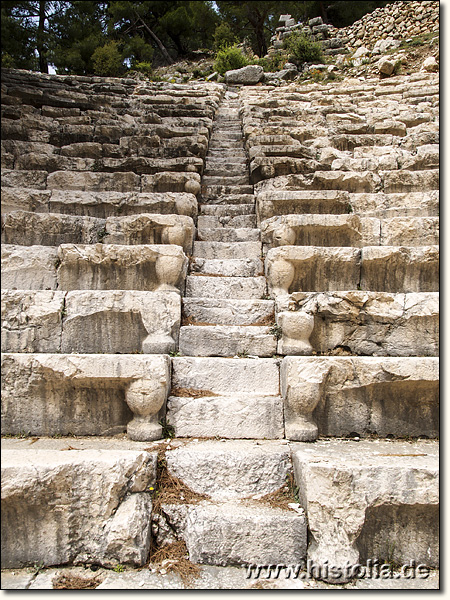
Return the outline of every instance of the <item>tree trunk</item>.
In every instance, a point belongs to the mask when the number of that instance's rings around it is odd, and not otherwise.
[[[48,69],[47,52],[45,45],[45,36],[46,4],[45,0],[39,0],[39,21],[37,35],[37,49],[39,57],[39,69],[41,73],[48,73]]]
[[[158,46],[166,61],[169,65],[173,64],[173,61],[161,41],[145,22],[141,16],[136,13],[135,14],[136,16],[140,21],[144,27]]]

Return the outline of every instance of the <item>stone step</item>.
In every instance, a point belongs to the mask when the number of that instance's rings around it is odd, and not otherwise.
[[[242,175],[237,175],[230,171],[226,176],[220,175],[221,176],[213,175],[204,175],[202,179],[202,186],[210,187],[213,186],[221,186],[228,187],[232,186],[249,185],[249,181],[248,174],[246,173]]]
[[[249,259],[214,259],[192,258],[190,265],[190,273],[195,274],[232,277],[254,277],[264,275],[264,267],[261,259]]]
[[[277,359],[263,358],[253,359],[237,358],[180,357],[172,359],[172,389],[167,404],[167,420],[174,428],[177,437],[207,437],[257,439],[279,439],[284,437],[284,430],[281,398],[279,394],[279,368]]]
[[[237,156],[232,155],[228,156],[227,155],[221,156],[213,156],[209,154],[206,156],[205,163],[205,169],[224,168],[229,165],[230,167],[234,169],[238,167],[245,167],[247,174],[248,172],[248,164],[246,160],[241,157]]]
[[[203,326],[188,325],[180,327],[179,348],[182,355],[189,356],[219,356],[223,357],[246,356],[272,357],[277,351],[277,339],[270,331],[271,327],[263,326],[227,326],[223,325]]]
[[[137,352],[153,354],[168,353],[176,350],[181,317],[181,301],[179,293],[174,291],[96,290],[57,291],[47,290],[2,290],[2,351],[9,352],[118,353],[130,353]]]
[[[429,566],[438,565],[439,489],[439,470],[438,443],[433,441],[333,441],[318,441],[313,444],[296,444],[293,448],[294,467],[297,484],[301,486],[301,502],[307,513],[310,534],[308,558],[321,568],[328,564],[343,570],[356,564],[364,564],[375,556],[383,563],[389,558],[399,564],[409,564],[409,560]],[[342,510],[343,506],[352,506],[352,511]]]
[[[439,356],[439,294],[434,292],[404,294],[400,293],[394,294],[383,292],[343,291],[341,292],[298,292],[288,295],[278,296],[276,305],[277,321],[282,331],[278,349],[278,354],[299,354],[389,356],[407,357],[412,356]]]
[[[199,216],[197,222],[197,226],[199,230],[225,228],[225,229],[234,228],[238,229],[249,228],[256,229],[256,216],[252,214],[253,215],[225,216]]]
[[[183,326],[188,324],[195,325],[273,325],[275,321],[274,304],[274,300],[249,300],[198,298],[184,298],[182,302],[183,310]]]
[[[246,204],[199,204],[199,216],[228,217],[235,218],[233,217],[244,215],[255,215],[255,205],[252,203]]]
[[[247,299],[261,299],[266,293],[266,280],[264,276],[254,277],[229,277],[194,275],[187,275],[185,297],[208,298],[224,298]]]
[[[228,148],[209,148],[207,158],[216,161],[223,160],[221,161],[228,162],[230,161],[241,164],[246,164],[248,161],[248,156],[245,150],[237,148],[230,149]]]
[[[170,359],[168,355],[147,356],[139,354],[55,354],[39,353],[35,354],[3,353],[1,358],[2,362],[3,398],[2,435],[19,435],[24,432],[39,436],[72,435],[100,436],[122,434],[126,431],[131,439],[145,441],[161,439],[162,435],[159,412],[170,389]],[[148,417],[142,420],[138,401],[140,393],[146,395],[150,404]]]
[[[350,193],[343,191],[328,190],[318,191],[309,191],[305,190],[295,191],[286,190],[280,191],[273,190],[272,192],[266,192],[258,193],[256,197],[256,209],[259,222],[261,222],[275,216],[294,214],[345,214],[349,212],[352,207],[350,203]]]
[[[258,501],[236,502],[231,501],[219,503],[203,502],[199,504],[189,505],[180,513],[179,505],[164,504],[163,509],[169,523],[173,523],[173,527],[179,536],[185,540],[191,561],[202,564],[219,565],[266,564],[298,564],[306,558],[307,527],[305,515],[298,513],[291,509],[273,508]]]
[[[211,440],[209,441],[191,441],[176,448],[167,450],[165,455],[168,471],[196,493],[207,496],[213,500],[224,501],[248,498],[256,499],[280,490],[286,483],[286,478],[292,471],[289,446],[286,440],[280,441],[251,441],[241,440],[221,441]]]
[[[208,149],[209,151],[214,150],[225,150],[229,152],[233,151],[235,149],[239,149],[237,150],[243,149],[243,143],[242,139],[235,140],[231,139],[232,140],[222,138],[222,136],[217,136],[213,139],[212,137]]]
[[[211,141],[239,141],[243,140],[242,130],[235,132],[230,131],[228,127],[226,128],[221,127],[212,130]]]
[[[286,437],[298,441],[313,441],[317,436],[346,438],[351,437],[418,437],[435,438],[439,436],[439,359],[428,357],[409,357],[403,358],[381,357],[333,357],[327,356],[307,357],[291,356],[283,359],[281,370],[281,385],[285,408]],[[297,398],[303,393],[303,404],[297,404]]]
[[[253,195],[253,185],[248,185],[243,184],[241,185],[202,185],[201,195],[203,199],[212,199],[225,196],[248,195]],[[229,199],[227,197],[227,202],[232,203]]]
[[[259,229],[253,228],[241,228],[222,227],[218,228],[203,228],[197,230],[197,241],[232,242],[258,242],[260,239],[260,233]]]
[[[254,198],[253,194],[234,194],[219,196],[216,195],[210,196],[208,194],[202,195],[201,200],[201,204],[204,206],[214,206],[221,207],[231,205],[235,206],[252,204],[254,212]]]
[[[249,183],[248,166],[244,163],[225,163],[210,163],[205,166],[204,177],[209,177],[211,176],[216,178],[223,177],[236,176],[243,177],[243,176],[247,177],[245,183]]]
[[[2,439],[2,505],[4,542],[2,556],[2,568],[14,568],[39,564],[44,566],[87,561],[112,568],[117,562],[141,566],[147,561],[151,539],[150,514],[152,503],[148,489],[156,484],[157,451],[147,452],[148,443],[139,443],[115,438],[107,440],[72,437],[68,439],[34,439],[32,447],[29,439]]]
[[[244,259],[248,258],[253,259],[261,258],[262,246],[260,242],[236,242],[232,243],[222,242],[205,242],[195,241],[193,248],[193,256],[196,258],[204,258],[209,260],[214,259]]]

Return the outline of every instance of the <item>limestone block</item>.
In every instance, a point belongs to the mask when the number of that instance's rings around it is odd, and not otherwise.
[[[362,249],[361,274],[361,288],[367,290],[389,292],[439,292],[439,282],[440,278],[439,267],[439,246],[431,246],[408,247],[403,246],[379,246],[375,247],[366,247]]]
[[[435,169],[439,168],[440,162],[440,149],[438,144],[426,144],[418,146],[417,153],[409,155],[403,162],[402,168],[408,170],[418,170]]]
[[[180,351],[183,355],[192,356],[217,356],[232,357],[238,355],[250,354],[262,357],[270,357],[277,352],[277,341],[268,326],[216,325],[204,326],[189,325],[180,328],[179,345]]]
[[[108,217],[105,222],[105,241],[109,244],[170,244],[182,246],[184,251],[189,254],[191,253],[195,232],[195,227],[193,221],[190,217],[178,215],[164,215],[141,214],[122,217]]]
[[[212,259],[210,260],[219,259],[233,260],[236,259],[247,259],[245,258],[257,259],[261,257],[261,242],[237,242],[233,243],[221,242],[201,242],[195,241],[193,249],[193,255],[197,258]]]
[[[308,191],[276,191],[258,194],[256,198],[256,207],[258,223],[275,216],[294,214],[305,214],[309,213],[320,214],[343,214],[347,213],[349,204],[349,193],[344,191],[327,190],[319,191]]]
[[[296,146],[274,146],[273,148],[264,146],[252,148],[250,152],[250,175],[252,183],[256,183],[262,180],[285,175],[292,173],[313,173],[321,168],[321,164],[318,161],[307,158],[298,158],[298,156],[303,156],[305,152],[301,145]]]
[[[22,210],[30,212],[48,212],[48,205],[52,192],[48,190],[37,190],[24,188],[8,187],[3,187],[2,184],[1,197],[1,212],[3,215],[18,210]]]
[[[66,295],[65,314],[61,344],[61,352],[122,353],[142,352],[154,354],[167,353],[176,350],[181,317],[181,300],[178,293],[169,291],[158,292],[110,290],[71,291]]]
[[[258,258],[234,259],[215,259],[193,258],[190,264],[190,269],[192,273],[196,273],[200,275],[227,276],[228,277],[253,277],[262,275],[264,269],[262,261]]]
[[[98,192],[92,191],[78,191],[52,190],[49,202],[49,211],[56,213],[74,214],[104,218],[122,215],[131,215],[144,213],[161,214],[176,214],[189,216],[194,218],[197,214],[197,201],[194,195],[181,192],[146,193],[103,191]]]
[[[313,445],[298,444],[293,452],[295,475],[299,486],[302,504],[308,516],[308,526],[311,535],[307,557],[320,566],[330,565],[342,569],[342,581],[349,580],[349,571],[344,568],[379,557],[381,564],[393,556],[396,564],[407,564],[412,560],[432,566],[437,564],[439,497],[438,473],[439,469],[437,446],[431,442],[368,442],[318,441]]]
[[[150,544],[150,522],[151,500],[147,488],[155,482],[156,470],[156,455],[144,451],[118,450],[72,450],[68,452],[56,452],[52,450],[35,450],[30,448],[24,451],[11,449],[2,451],[2,567],[14,568],[38,564],[46,566],[68,563],[83,564],[97,564],[112,567],[120,563],[141,566],[146,562]]]
[[[306,557],[306,520],[304,515],[299,514],[292,510],[265,507],[257,504],[247,505],[231,502],[216,504],[205,503],[188,508],[184,536],[191,561],[204,564],[228,565],[257,564],[296,564]]]
[[[2,187],[27,188],[31,188],[41,190],[45,190],[47,186],[47,181],[48,175],[47,171],[33,170],[16,170],[2,169],[1,174],[1,183]]]
[[[58,288],[64,290],[97,289],[102,290],[111,289],[149,291],[183,291],[186,276],[188,260],[180,246],[158,245],[136,245],[132,246],[108,244],[82,245],[65,244],[58,247]]]
[[[413,217],[438,216],[439,212],[439,190],[427,192],[394,193],[390,194],[376,193],[378,194],[352,194],[348,202],[354,213],[380,218],[399,217],[409,216]]]
[[[266,258],[266,271],[268,280],[269,292],[275,296],[286,294],[296,291],[331,291],[356,289],[360,279],[360,260],[361,250],[354,248],[343,248],[337,247],[331,248],[307,246],[282,246],[268,251]]]
[[[382,181],[379,175],[371,171],[353,172],[355,171],[319,171],[315,172],[311,184],[311,189],[320,190],[324,189],[341,190],[356,193],[363,193],[361,192],[371,193],[376,192],[381,187]]]
[[[261,299],[266,291],[266,282],[264,276],[254,277],[213,277],[198,275],[189,275],[186,279],[186,296],[190,297],[223,298],[248,299]]]
[[[395,218],[384,219],[381,234],[381,245],[386,246],[423,246],[439,244],[439,217],[393,217]]]
[[[13,290],[2,290],[1,301],[2,326],[1,331],[1,348],[3,352],[58,352],[60,348],[60,341],[64,303],[64,292],[56,291],[35,291]]]
[[[114,173],[100,172],[55,171],[49,174],[47,180],[47,189],[68,190],[93,191],[137,192],[140,192],[140,176],[132,172],[118,172]]]
[[[185,192],[191,194],[198,195],[201,189],[200,182],[200,176],[198,173],[189,171],[190,172],[163,172],[152,175],[142,175],[142,192]]]
[[[56,248],[45,246],[21,246],[6,244],[2,244],[1,251],[1,280],[2,288],[13,289],[32,289],[53,290],[57,288],[56,272],[56,268],[58,257]]]
[[[2,243],[15,244],[26,246],[38,245],[51,246],[67,243],[91,244],[101,240],[105,224],[105,220],[92,217],[81,217],[69,215],[34,213],[23,211],[15,211],[8,214],[3,218],[2,231]]]
[[[439,433],[439,363],[437,358],[316,357],[285,357],[281,369],[281,384],[285,407],[285,419],[286,435],[290,440],[307,441],[306,431],[310,433],[309,440],[314,440],[316,435],[346,437],[350,435],[365,436],[370,435],[403,437],[408,436],[438,437]]]
[[[383,292],[348,291],[319,293],[299,292],[277,298],[276,313],[288,310],[299,310],[314,316],[314,328],[309,340],[315,353],[323,354],[350,354],[376,356],[438,356],[439,320],[439,302],[437,293],[392,294]]]
[[[383,172],[384,188],[384,193],[409,192],[415,192],[419,190],[423,192],[427,191],[438,190],[439,188],[439,171],[435,169],[434,170],[414,171],[404,170],[390,171]]]
[[[215,324],[224,325],[256,325],[271,324],[275,322],[274,307],[274,302],[270,300],[223,299],[217,298],[183,298],[183,316],[185,320],[184,324],[203,325],[211,325]]]
[[[110,435],[123,432],[128,427],[128,434],[132,439],[145,440],[160,439],[162,432],[158,419],[168,393],[170,365],[168,356],[115,355],[49,354],[4,354],[2,356],[2,432],[16,435],[25,431],[35,435]]]
[[[349,246],[360,247],[368,245],[379,245],[380,235],[380,220],[368,217],[359,217],[355,215],[287,215],[267,219],[261,223],[261,238],[264,245],[267,249],[280,246],[294,245],[301,246]]]
[[[264,76],[264,72],[263,67],[256,65],[249,65],[242,68],[228,71],[225,74],[225,80],[227,84],[248,85],[254,85],[258,83],[262,80]]]
[[[291,468],[289,447],[285,444],[268,441],[248,441],[241,440],[227,442],[217,441],[195,442],[187,444],[166,453],[167,466],[171,474],[183,481],[187,486],[197,493],[207,495],[215,500],[262,497],[279,489],[284,485]]]

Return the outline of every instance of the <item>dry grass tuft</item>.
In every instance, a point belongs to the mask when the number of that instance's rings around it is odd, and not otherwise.
[[[298,502],[298,491],[293,474],[289,473],[286,478],[286,482],[282,487],[275,491],[260,498],[258,501],[268,505],[272,508],[288,509],[288,503]]]
[[[158,567],[164,568],[167,573],[173,572],[180,576],[185,586],[189,587],[200,574],[200,567],[189,560],[186,544],[183,539],[178,541],[164,546],[156,551],[152,557],[151,563]]]
[[[170,393],[171,396],[180,397],[187,397],[196,398],[214,396],[218,395],[209,390],[203,390],[191,388],[172,387]]]
[[[100,584],[102,580],[97,577],[87,578],[83,577],[70,573],[63,573],[55,577],[52,581],[52,588],[55,589],[80,590],[87,589],[96,589]]]

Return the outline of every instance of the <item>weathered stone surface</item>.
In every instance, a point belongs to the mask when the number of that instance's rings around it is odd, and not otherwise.
[[[261,276],[264,270],[263,263],[259,258],[233,259],[213,259],[195,258],[191,261],[190,267],[191,273],[197,273],[201,275],[208,275],[234,277],[252,277]]]
[[[192,246],[195,232],[195,227],[192,218],[180,215],[164,215],[140,214],[122,217],[110,217],[105,220],[105,228],[104,241],[109,244],[172,244],[182,246],[184,251],[190,254],[192,250]]]
[[[350,196],[348,192],[331,190],[315,191],[298,191],[275,191],[271,193],[261,193],[256,196],[256,206],[258,223],[275,216],[294,214],[344,214],[348,212]]]
[[[314,316],[314,327],[309,340],[315,352],[323,354],[350,354],[376,356],[437,356],[439,345],[439,301],[437,293],[423,293],[393,294],[382,292],[349,291],[317,293],[297,292],[287,296],[278,296],[277,301],[276,312],[297,310]]]
[[[196,258],[215,259],[244,259],[248,258],[257,259],[261,257],[261,242],[237,242],[233,243],[221,242],[201,242],[195,241],[193,248],[193,254]]]
[[[126,353],[141,352],[155,354],[168,353],[176,349],[181,318],[181,300],[178,293],[169,291],[161,292],[148,292],[129,290],[118,290],[72,291],[67,293],[65,304],[65,315],[61,340],[61,351],[65,353],[77,352],[94,353]]]
[[[383,223],[381,234],[381,245],[388,246],[423,246],[439,244],[439,217],[396,217],[389,219],[385,219]]]
[[[132,172],[118,172],[114,173],[96,172],[56,171],[49,174],[47,178],[47,189],[66,190],[96,191],[135,192],[140,192],[140,176]]]
[[[2,169],[1,174],[1,185],[5,187],[18,187],[31,188],[41,190],[45,190],[47,186],[47,179],[48,175],[47,171],[31,170],[16,170]]]
[[[226,298],[245,299],[260,299],[266,294],[266,282],[264,276],[254,277],[211,277],[199,275],[189,275],[186,279],[186,297]]]
[[[58,259],[57,248],[45,246],[22,246],[6,244],[2,244],[1,253],[1,280],[2,288],[13,289],[25,289],[29,290],[34,289],[53,290],[57,288],[56,269]]]
[[[40,190],[17,187],[5,187],[2,181],[1,200],[1,211],[3,215],[16,210],[24,210],[30,212],[48,212],[48,208],[49,202],[52,192],[48,190]]]
[[[375,194],[352,194],[349,199],[349,203],[355,213],[376,217],[383,219],[387,217],[402,217],[406,216],[411,217],[438,216],[439,212],[439,193],[436,189],[435,191],[423,192],[396,193],[388,194],[379,193]]]
[[[427,292],[439,290],[439,246],[400,247],[380,246],[378,247],[366,247],[362,249],[361,272],[361,289],[368,290],[390,292]]]
[[[251,505],[228,502],[218,504],[204,503],[188,507],[182,535],[185,539],[191,561],[199,563],[223,565],[299,563],[306,555],[306,518],[292,510],[285,510],[278,508],[271,508],[257,504]],[[164,504],[164,510],[170,515],[170,507]]]
[[[274,310],[274,302],[267,300],[252,300],[208,298],[183,298],[183,316],[186,322],[191,324],[222,325],[261,325],[274,323],[275,319]]]
[[[58,288],[64,290],[87,289],[109,289],[155,291],[182,291],[184,287],[188,260],[180,246],[158,245],[136,245],[132,246],[108,244],[82,245],[65,244],[58,247]]]
[[[145,563],[149,551],[151,499],[147,489],[156,480],[156,455],[144,451],[88,450],[61,452],[29,449],[25,451],[6,449],[2,453],[2,565],[9,568],[38,564],[90,563],[111,566],[122,563],[138,566]]]
[[[348,246],[361,247],[367,245],[379,245],[380,239],[380,220],[372,218],[359,217],[355,215],[287,215],[267,219],[261,223],[261,237],[264,247],[269,248],[288,245],[309,246]]]
[[[190,171],[186,172],[164,172],[153,175],[142,175],[142,192],[184,192],[195,195],[199,194],[201,188],[200,183],[200,175],[195,172]],[[200,160],[200,165],[204,162]]]
[[[188,325],[180,328],[179,344],[180,352],[187,356],[215,356],[230,357],[250,354],[261,357],[270,357],[277,353],[277,340],[270,332],[270,327],[266,326],[219,325],[207,326]]]
[[[2,326],[1,331],[1,348],[3,352],[59,352],[60,348],[63,312],[65,296],[64,292],[56,291],[46,291],[2,290],[1,301]]]
[[[316,435],[346,437],[350,435],[364,436],[377,434],[378,436],[413,437],[420,436],[437,437],[439,433],[439,363],[437,358],[312,357],[285,357],[281,369],[281,383],[285,406],[286,435],[289,439],[304,441],[309,431],[312,440]]]
[[[361,251],[356,248],[334,248],[307,246],[300,247],[290,246],[285,246],[278,248],[273,248],[268,251],[266,258],[266,271],[270,293],[275,296],[300,291],[331,291],[357,289],[360,281],[360,271]]]
[[[254,85],[261,81],[264,76],[264,72],[263,67],[256,65],[251,65],[238,69],[233,70],[225,72],[225,80],[227,84],[250,85]]]
[[[122,432],[128,427],[128,434],[133,439],[151,440],[161,438],[162,429],[158,423],[159,413],[164,404],[169,388],[169,358],[165,356],[116,355],[9,354],[3,353],[2,358],[2,433],[17,435],[24,431],[36,435],[109,435]]]
[[[207,441],[189,443],[166,453],[167,466],[172,475],[180,479],[195,492],[206,495],[215,500],[224,500],[240,498],[252,498],[264,496],[279,489],[284,485],[291,467],[289,446],[278,442],[260,441]]]
[[[210,229],[204,228],[198,231],[197,237],[199,241],[235,242],[255,242],[259,241],[260,237],[259,231],[254,228],[238,228],[234,229],[221,227],[221,228]]]
[[[329,564],[344,569],[346,565],[364,564],[367,559],[379,558],[381,563],[392,557],[399,564],[407,564],[411,559],[431,566],[437,563],[438,540],[437,535],[439,508],[438,501],[438,448],[435,442],[397,442],[375,441],[348,442],[342,441],[318,441],[313,445],[298,444],[293,451],[294,468],[302,505],[308,516],[308,525],[311,535],[307,557],[319,565]]]

